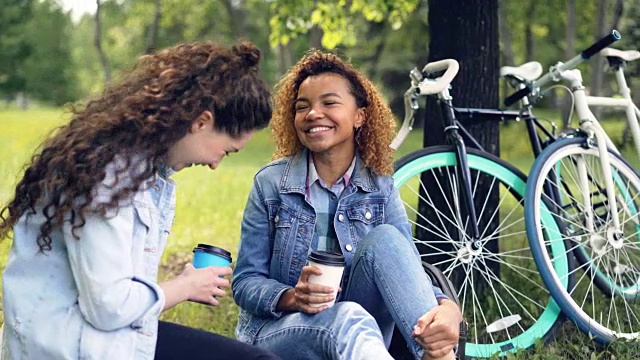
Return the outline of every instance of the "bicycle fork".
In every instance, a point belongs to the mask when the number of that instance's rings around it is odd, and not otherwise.
[[[467,158],[466,146],[462,137],[458,132],[459,128],[456,124],[455,120],[455,116],[448,91],[443,91],[438,95],[445,124],[444,132],[446,137],[455,147],[456,158],[458,166],[457,168],[458,184],[462,196],[461,203],[456,204],[458,207],[458,217],[462,213],[459,209],[467,209],[471,231],[472,243],[477,250],[480,246],[480,231],[478,225],[478,220],[472,194],[471,184],[472,180],[469,165]],[[463,222],[459,219],[462,228]]]
[[[576,111],[580,121],[580,127],[587,135],[587,141],[589,146],[591,146],[594,138],[597,145],[601,167],[602,174],[605,185],[605,191],[608,204],[609,212],[612,222],[612,227],[607,230],[607,234],[611,234],[611,237],[607,236],[606,241],[615,248],[620,248],[623,244],[621,224],[620,222],[609,155],[609,149],[612,145],[611,141],[595,118],[593,114],[589,108],[580,72],[577,70],[571,70],[563,72],[563,77],[570,81],[571,87],[575,97]],[[589,181],[595,174],[589,174],[585,159],[581,157],[576,159],[576,164],[578,168],[579,184],[585,207],[584,211],[585,219],[585,224],[588,231],[593,234],[596,227],[595,222],[594,210],[591,203],[591,193],[589,187]],[[594,248],[602,247],[605,244],[595,244]]]

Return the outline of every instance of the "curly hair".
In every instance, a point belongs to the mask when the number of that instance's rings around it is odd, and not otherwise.
[[[351,94],[355,97],[357,106],[365,109],[365,121],[355,135],[356,147],[366,166],[375,173],[382,175],[389,175],[393,172],[392,159],[393,150],[389,146],[395,134],[396,122],[389,107],[376,87],[362,74],[358,71],[348,62],[342,60],[338,55],[317,50],[312,50],[293,66],[276,85],[277,92],[274,96],[275,109],[273,118],[270,125],[276,148],[273,158],[276,159],[294,154],[301,150],[303,146],[297,136],[294,123],[295,113],[294,104],[300,85],[306,78],[326,73],[333,73],[341,76],[349,82]]]
[[[229,48],[210,42],[182,44],[141,57],[122,83],[108,86],[101,96],[69,108],[72,114],[69,123],[58,128],[36,151],[16,187],[14,197],[0,212],[0,239],[5,238],[23,214],[35,214],[38,205],[46,218],[36,242],[42,252],[51,249],[51,232],[68,220],[73,231],[85,225],[85,215],[92,211],[104,216],[140,189],[142,184],[159,170],[171,146],[186,135],[192,123],[206,110],[214,113],[214,128],[233,137],[268,126],[272,111],[270,91],[259,75],[260,50],[246,40]],[[105,180],[107,165],[124,158],[124,165],[118,168],[115,175],[114,193],[108,202],[95,204],[93,188]]]

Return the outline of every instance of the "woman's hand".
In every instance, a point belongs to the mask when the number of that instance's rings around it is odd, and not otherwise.
[[[160,285],[165,293],[165,305],[164,310],[170,308],[183,301],[191,301],[204,304],[216,306],[220,304],[217,297],[223,297],[227,296],[226,292],[221,288],[227,288],[231,285],[228,280],[221,277],[232,274],[232,269],[229,267],[209,267],[197,269],[190,263],[188,263],[181,274],[174,278]]]
[[[450,300],[442,300],[441,304],[432,309],[422,316],[414,327],[413,334],[416,340],[425,350],[425,356],[432,359],[445,358],[451,354],[459,339],[459,327],[462,320],[462,315],[460,309],[457,304]]]
[[[180,274],[178,278],[183,277],[186,284],[187,300],[195,302],[217,306],[220,302],[215,298],[228,296],[222,288],[228,288],[230,285],[230,281],[222,277],[233,273],[231,267],[216,267],[212,266],[198,269],[194,268],[192,264],[188,263],[185,267],[184,271]]]
[[[318,267],[312,266],[306,266],[302,268],[301,275],[295,288],[287,290],[280,298],[277,308],[281,311],[299,311],[310,314],[315,314],[327,309],[329,305],[319,305],[336,299],[333,294],[334,289],[330,287],[309,282],[310,275],[321,275],[322,271]]]

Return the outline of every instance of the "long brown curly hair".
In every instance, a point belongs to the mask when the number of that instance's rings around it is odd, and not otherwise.
[[[289,70],[276,86],[277,91],[274,97],[275,106],[274,115],[270,125],[276,148],[273,158],[276,159],[294,154],[301,150],[303,146],[297,136],[294,123],[295,114],[294,101],[297,97],[300,85],[306,78],[326,73],[333,73],[341,76],[349,82],[351,94],[355,97],[357,106],[365,109],[365,121],[355,135],[356,147],[366,166],[377,174],[388,175],[393,172],[392,159],[393,150],[389,146],[395,134],[396,122],[389,107],[378,90],[371,81],[358,71],[348,62],[342,60],[338,55],[317,50],[313,50],[308,53]]]
[[[170,147],[187,134],[192,123],[206,110],[214,113],[214,128],[235,138],[248,131],[264,128],[268,125],[272,112],[270,92],[266,83],[260,78],[258,66],[262,52],[251,43],[246,41],[229,48],[210,42],[181,44],[140,58],[128,76],[120,83],[107,87],[101,96],[70,108],[72,115],[69,123],[58,128],[37,150],[16,187],[14,197],[0,212],[0,239],[5,238],[23,214],[35,214],[38,206],[46,218],[36,242],[42,252],[51,249],[51,232],[68,220],[74,230],[84,226],[87,212],[94,212],[104,216],[140,189],[142,183],[158,172]],[[94,188],[106,179],[106,166],[119,159],[125,159],[125,164],[117,170],[113,196],[108,202],[94,204]]]

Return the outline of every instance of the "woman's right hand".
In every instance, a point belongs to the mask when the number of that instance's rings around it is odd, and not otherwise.
[[[328,309],[327,305],[317,305],[334,300],[333,289],[331,287],[308,282],[311,275],[321,275],[322,271],[318,267],[312,266],[303,266],[299,281],[294,288],[286,291],[281,298],[278,304],[279,309],[293,311],[297,310],[305,313],[312,314],[318,313]]]

